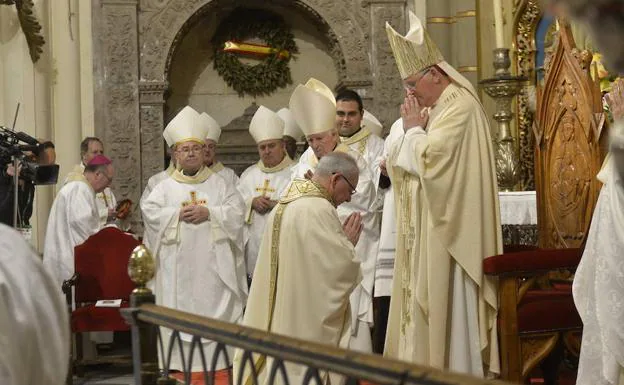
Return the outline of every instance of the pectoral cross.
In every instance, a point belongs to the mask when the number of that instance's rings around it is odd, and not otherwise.
[[[264,184],[262,187],[258,187],[254,190],[261,193],[261,196],[267,196],[267,193],[271,193],[276,191],[275,189],[271,188],[269,184],[270,182],[269,178],[264,180]]]
[[[204,199],[197,200],[197,192],[195,191],[191,191],[190,193],[191,199],[190,201],[186,201],[182,202],[182,207],[185,207],[189,205],[204,205],[208,202],[206,201],[208,200]]]

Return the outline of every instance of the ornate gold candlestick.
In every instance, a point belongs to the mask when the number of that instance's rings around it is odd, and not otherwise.
[[[498,132],[495,149],[497,178],[499,189],[503,191],[512,191],[519,180],[519,159],[516,144],[516,140],[511,133],[510,123],[514,115],[511,108],[513,97],[517,95],[527,81],[526,77],[511,75],[509,71],[510,64],[509,49],[497,47],[494,51],[494,62],[495,74],[493,78],[484,79],[479,83],[486,93],[496,101],[496,111],[493,117],[498,124]]]

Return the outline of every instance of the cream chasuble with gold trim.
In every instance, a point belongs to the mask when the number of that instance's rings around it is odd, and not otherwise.
[[[493,150],[487,119],[480,104],[469,91],[452,83],[447,87],[431,110],[426,132],[420,127],[412,128],[392,146],[388,162],[396,198],[398,234],[393,287],[385,349],[386,356],[443,369],[484,376],[483,363],[490,372],[499,373],[496,319],[498,303],[496,282],[482,273],[482,259],[502,252],[502,242]]]
[[[373,325],[373,315],[372,302],[376,260],[378,251],[379,229],[379,219],[376,212],[378,204],[377,196],[378,188],[378,183],[371,174],[371,168],[362,155],[352,149],[344,143],[340,143],[334,151],[343,152],[350,155],[356,160],[359,171],[359,179],[355,194],[352,195],[350,202],[346,202],[339,206],[337,210],[340,220],[344,222],[351,213],[357,212],[362,215],[363,229],[358,242],[355,248],[357,257],[361,262],[361,266],[363,277],[361,283],[354,291],[351,298],[352,316],[353,325],[352,329],[354,334],[350,348],[366,352],[372,352],[372,344],[368,327]],[[293,178],[302,178],[308,170],[314,170],[318,163],[318,160],[310,146],[301,156],[298,163],[293,169]]]
[[[312,181],[295,179],[280,202],[268,216],[267,229],[264,233],[243,324],[247,326],[279,334],[344,348],[348,346],[351,333],[349,295],[361,279],[360,267],[353,246],[343,232],[341,222],[326,190]],[[254,355],[259,385],[266,385],[273,359]],[[296,364],[285,364],[290,384],[302,383],[306,368]],[[234,360],[234,383],[238,383],[238,375],[243,352],[237,351]],[[253,382],[246,371],[242,384],[249,384]],[[327,379],[327,373],[319,373],[324,384]],[[281,384],[280,376],[276,376],[275,384]]]

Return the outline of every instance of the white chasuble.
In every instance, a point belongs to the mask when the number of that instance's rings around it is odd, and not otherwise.
[[[574,301],[583,322],[583,331],[577,379],[577,384],[608,385],[624,384],[624,301],[621,296],[624,291],[624,216],[624,194],[622,178],[615,167],[613,156],[609,155],[598,177],[603,183],[595,209],[582,259],[575,274],[573,286]]]
[[[43,259],[44,263],[58,284],[58,288],[60,292],[62,282],[72,277],[74,272],[74,247],[82,243],[89,237],[99,231],[100,226],[94,191],[82,174],[75,174],[59,191],[54,200],[48,219],[44,247]]]
[[[104,191],[100,192],[95,195],[100,228],[102,228],[107,224],[109,209],[115,209],[117,205],[117,202],[114,194],[111,189],[108,187],[104,189]],[[65,184],[72,180],[76,178],[76,174],[83,174],[85,167],[81,162],[80,164],[76,165],[72,171],[68,175],[63,184]]]
[[[195,314],[234,323],[241,321],[247,295],[247,286],[242,255],[242,241],[243,203],[235,187],[227,184],[223,178],[204,168],[197,175],[203,174],[204,178],[185,177],[177,170],[170,177],[160,182],[143,202],[141,208],[145,225],[154,236],[147,246],[156,257],[156,274],[153,284],[157,304]],[[186,205],[201,205],[209,209],[210,215],[208,220],[199,224],[187,223],[179,220],[180,209]],[[176,346],[173,350],[173,355],[169,368],[183,370],[179,351]],[[189,357],[191,336],[182,333],[182,338],[186,361]],[[211,357],[216,344],[204,339],[203,344],[206,357]],[[170,329],[161,328],[165,350],[169,347]],[[202,371],[202,363],[195,351],[192,371]]]
[[[392,184],[395,190],[398,233],[393,287],[384,355],[437,368],[483,376],[485,366],[487,371],[494,373],[500,372],[497,339],[496,317],[498,308],[496,282],[482,273],[482,260],[489,256],[499,254],[502,250],[500,219],[493,150],[487,119],[479,103],[470,92],[452,83],[447,87],[431,110],[426,132],[420,127],[411,128],[392,148],[389,159]]]
[[[293,181],[284,196],[268,216],[252,284],[243,325],[274,333],[343,348],[348,348],[351,331],[349,296],[361,277],[358,262],[352,245],[342,230],[342,224],[326,190],[311,181],[297,179]],[[267,385],[272,362],[270,358],[253,355],[259,385]],[[294,364],[285,364],[290,384],[301,384],[307,368]],[[237,351],[234,360],[234,384],[240,383],[238,377],[243,352]],[[254,384],[247,369],[241,383],[247,385]],[[320,373],[323,384],[327,383],[327,373]],[[282,384],[281,376],[277,375],[274,384]],[[338,381],[332,381],[333,385],[338,385]]]
[[[291,168],[294,162],[286,155],[280,164],[272,168],[268,168],[264,166],[261,160],[255,164],[246,169],[241,176],[238,189],[241,194],[246,206],[245,223],[248,233],[248,239],[245,248],[245,256],[247,276],[253,276],[253,274],[268,214],[261,214],[253,210],[251,203],[254,198],[260,196],[264,196],[275,201],[279,200],[291,179]]]
[[[211,171],[224,178],[229,185],[236,187],[239,182],[239,178],[236,174],[233,169],[224,166],[220,161],[211,165],[210,168]]]
[[[362,217],[363,229],[358,242],[355,248],[357,256],[361,263],[362,281],[352,293],[351,300],[353,328],[353,340],[350,346],[352,349],[367,352],[372,352],[372,345],[369,328],[373,323],[373,317],[372,300],[375,275],[375,268],[379,237],[379,219],[377,213],[378,207],[377,192],[378,182],[373,180],[370,167],[361,155],[344,144],[339,144],[334,151],[339,151],[349,154],[356,160],[359,171],[359,179],[356,189],[356,193],[352,195],[350,202],[345,202],[337,208],[340,221],[344,222],[351,213],[358,212]],[[293,178],[302,178],[308,170],[315,170],[318,160],[310,146],[301,156],[298,163],[293,169]]]
[[[150,194],[154,187],[164,180],[170,177],[175,170],[175,166],[170,162],[168,168],[150,177],[140,199],[140,207],[143,203]],[[143,234],[143,243],[147,245],[153,245],[155,242],[154,238],[157,234],[152,233],[152,228],[144,225]],[[145,222],[145,219],[142,220]]]
[[[69,323],[66,304],[58,281],[52,278],[33,249],[18,232],[0,223],[0,330],[2,334],[0,341],[0,384],[7,385],[50,384],[65,384],[70,354],[70,342]]]

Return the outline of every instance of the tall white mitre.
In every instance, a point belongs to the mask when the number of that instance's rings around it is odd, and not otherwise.
[[[331,130],[335,127],[336,103],[332,92],[325,84],[315,79],[311,78],[305,85],[298,85],[291,96],[289,103],[289,108],[295,121],[306,137],[310,135],[321,133]]]
[[[300,128],[296,122],[291,112],[288,108],[282,108],[276,113],[284,122],[284,130],[283,135],[287,135],[293,138],[297,141],[304,140],[304,135]]]
[[[189,106],[186,106],[171,120],[164,130],[163,135],[165,139],[169,138],[170,143],[173,145],[189,141],[193,141],[204,144],[204,139],[207,135],[207,130],[201,123],[199,117],[199,113]]]
[[[215,141],[213,142],[218,143],[220,138],[221,132],[221,128],[218,122],[213,118],[205,112],[202,112],[199,116],[200,124],[206,129],[208,133],[205,139],[209,139]]]
[[[253,116],[249,127],[249,131],[255,142],[259,143],[267,140],[282,139],[284,131],[284,121],[273,111],[261,105]]]
[[[452,80],[468,90],[478,99],[476,92],[472,84],[454,68],[444,60],[444,58],[436,45],[425,30],[420,20],[413,12],[409,11],[409,17],[410,27],[405,37],[394,30],[390,24],[386,21],[386,30],[389,42],[402,79],[405,79],[430,67],[436,65],[446,73]]]
[[[365,109],[362,118],[361,126],[371,131],[375,135],[382,138],[383,126],[375,116]]]

